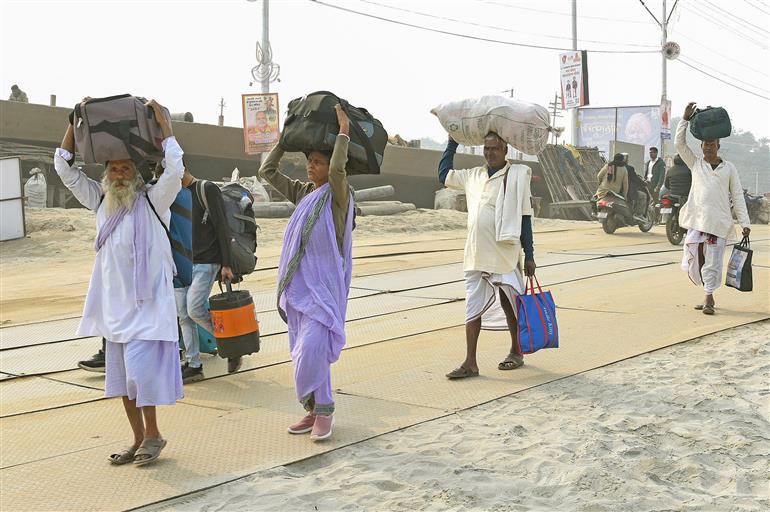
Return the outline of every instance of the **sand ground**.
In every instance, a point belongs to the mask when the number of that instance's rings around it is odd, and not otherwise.
[[[754,511],[770,509],[768,478],[770,471],[770,389],[770,320],[718,333],[557,381],[294,464],[259,472],[242,480],[193,495],[150,510],[205,511],[373,510],[608,511],[624,510],[647,511]]]
[[[94,260],[93,242],[95,235],[95,222],[93,213],[85,209],[58,209],[26,209],[27,235],[24,239],[0,242],[0,274],[2,281],[0,288],[0,325],[5,326],[48,319],[77,316],[81,313]],[[353,243],[387,243],[429,239],[433,237],[465,237],[467,214],[450,210],[431,210],[420,209],[391,216],[358,216]],[[278,254],[288,219],[258,219],[258,256]],[[554,229],[589,224],[585,222],[564,221],[553,219],[536,219],[536,229]],[[258,262],[258,268],[265,266]],[[46,283],[44,289],[39,283]]]

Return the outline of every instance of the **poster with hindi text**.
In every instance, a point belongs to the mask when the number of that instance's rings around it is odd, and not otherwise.
[[[278,93],[266,93],[262,94],[242,94],[243,122],[245,152],[250,155],[254,155],[270,151],[278,142],[280,135]]]
[[[587,51],[573,51],[560,54],[560,75],[561,89],[562,109],[576,108],[584,106],[589,104],[588,76],[587,57]]]

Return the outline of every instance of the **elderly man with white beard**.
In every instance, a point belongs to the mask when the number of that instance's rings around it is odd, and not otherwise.
[[[145,464],[156,460],[167,443],[157,427],[156,406],[173,404],[182,397],[182,379],[178,356],[178,335],[176,306],[172,281],[175,269],[166,230],[170,221],[170,207],[180,189],[184,172],[183,153],[157,103],[153,100],[147,104],[153,108],[162,128],[166,167],[163,174],[155,185],[147,187],[132,160],[115,160],[107,162],[104,176],[100,184],[72,165],[74,158],[74,132],[71,124],[54,156],[55,168],[63,182],[86,208],[96,212],[97,233],[95,243],[96,259],[86,298],[83,315],[77,332],[78,336],[100,336],[106,338],[106,361],[105,396],[122,398],[125,412],[133,432],[133,443],[108,457],[113,464]]]

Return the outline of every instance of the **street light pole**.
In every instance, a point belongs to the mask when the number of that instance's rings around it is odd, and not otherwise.
[[[265,52],[270,48],[269,45],[269,0],[262,0],[263,5],[262,20],[262,47]],[[266,74],[262,79],[261,84],[261,89],[262,93],[269,93],[270,75]]]
[[[572,49],[577,52],[577,0],[572,0]],[[578,111],[577,108],[572,108],[570,111],[571,137],[571,141],[572,145],[577,145],[577,115]]]
[[[666,0],[662,0],[662,6],[661,29],[662,32],[661,41],[662,79],[661,108],[665,108],[667,97],[667,57],[665,51],[665,46],[667,42],[667,27],[668,21]],[[662,137],[662,133],[661,132],[660,147],[660,156],[662,159],[665,155],[665,142]]]

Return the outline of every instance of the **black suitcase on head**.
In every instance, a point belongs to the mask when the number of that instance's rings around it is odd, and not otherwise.
[[[351,141],[349,145],[347,168],[348,175],[363,174],[379,174],[388,137],[387,133],[382,124],[365,109],[352,106],[346,101],[327,91],[318,91],[290,101],[287,115],[279,143],[280,147],[286,152],[332,151],[339,129],[334,106],[340,103],[350,119],[350,134]]]

